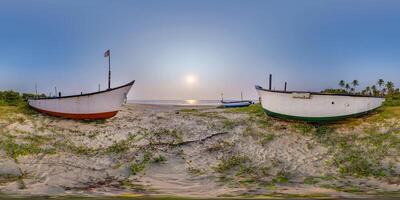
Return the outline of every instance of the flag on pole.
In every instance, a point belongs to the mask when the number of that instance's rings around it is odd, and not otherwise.
[[[104,53],[104,57],[109,57],[110,55],[110,50],[108,50]]]

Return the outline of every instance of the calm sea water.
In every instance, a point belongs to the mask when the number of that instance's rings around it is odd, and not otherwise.
[[[143,104],[165,105],[170,105],[189,106],[217,106],[221,105],[221,104],[220,100],[128,100],[128,103]],[[257,102],[259,101],[253,100],[253,102]]]
[[[217,106],[221,104],[220,101],[221,100],[128,100],[128,103],[143,104],[165,105],[171,105],[190,106]]]

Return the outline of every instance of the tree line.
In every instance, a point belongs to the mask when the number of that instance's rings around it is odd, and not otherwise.
[[[379,79],[374,85],[365,87],[362,91],[357,91],[357,86],[359,86],[359,82],[358,80],[354,80],[350,83],[346,83],[344,80],[340,80],[338,85],[340,86],[340,89],[350,94],[355,94],[373,96],[382,96],[391,95],[395,93],[399,93],[399,88],[395,88],[395,87],[394,83],[390,81],[386,82],[382,79]]]
[[[376,83],[376,84],[368,86],[363,89],[359,91],[357,87],[359,86],[359,81],[357,80],[353,80],[352,82],[348,83],[343,80],[339,80],[338,86],[341,88],[335,89],[326,89],[321,92],[325,93],[336,94],[348,94],[361,95],[370,96],[385,97],[385,100],[384,105],[391,106],[400,106],[400,92],[399,88],[396,88],[393,82],[389,81],[384,81],[383,79],[379,79]]]

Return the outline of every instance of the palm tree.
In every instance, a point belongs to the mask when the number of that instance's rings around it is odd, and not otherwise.
[[[355,88],[351,87],[353,88],[350,88],[350,92],[354,94]]]
[[[378,96],[379,95],[379,91],[378,93],[376,86],[374,85],[372,86],[371,87],[371,88],[373,96]]]
[[[358,80],[353,80],[351,84],[352,84],[355,92],[356,88],[359,84]]]
[[[383,79],[379,79],[377,83],[380,88],[381,89],[384,84],[385,83]]]
[[[383,88],[381,94],[381,96],[385,96],[385,95],[387,91],[387,89],[385,88]]]
[[[371,95],[371,89],[368,85],[365,89],[366,93],[369,95]]]
[[[345,87],[345,88],[347,92],[350,88],[350,85],[347,83],[346,82]]]
[[[395,87],[393,82],[389,81],[386,83],[386,88],[388,92],[388,94],[392,94],[393,93],[395,89],[393,88]]]
[[[344,88],[346,83],[345,82],[344,80],[340,80],[339,85],[341,88]]]

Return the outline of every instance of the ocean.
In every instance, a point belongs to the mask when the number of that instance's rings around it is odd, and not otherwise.
[[[189,106],[216,106],[221,105],[220,100],[128,100],[128,103],[139,104],[145,104],[164,105],[170,105]]]

